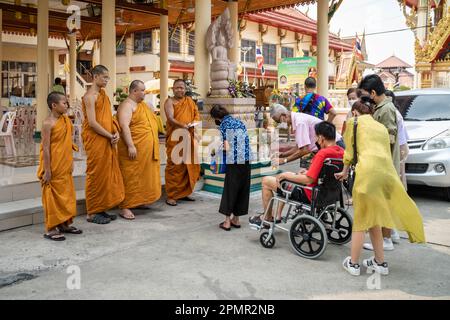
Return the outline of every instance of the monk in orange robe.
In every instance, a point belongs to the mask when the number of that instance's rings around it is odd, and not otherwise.
[[[52,110],[50,116],[43,121],[42,136],[42,142],[40,148],[40,161],[38,171],[38,177],[42,185],[42,201],[45,215],[46,233],[44,237],[51,240],[60,241],[66,240],[63,233],[81,234],[83,232],[71,225],[76,214],[76,197],[72,174],[73,170],[73,151],[78,151],[77,146],[72,143],[72,124],[69,118],[65,114],[68,108],[66,97],[62,94],[57,92],[52,92],[47,99],[48,106]]]
[[[136,219],[133,213],[130,209],[138,207],[145,208],[150,204],[158,200],[161,196],[160,162],[159,153],[158,126],[156,116],[150,109],[148,105],[143,101],[145,96],[145,85],[141,80],[136,80],[131,83],[129,90],[129,97],[120,104],[117,115],[121,129],[121,134],[122,138],[119,142],[118,146],[119,156],[119,162],[124,182],[125,190],[125,199],[119,206],[122,210],[120,215],[124,218],[130,220]]]
[[[167,162],[165,170],[165,188],[167,195],[166,204],[173,206],[177,206],[177,200],[194,201],[189,195],[193,192],[195,185],[199,178],[200,172],[200,167],[197,152],[197,148],[199,137],[194,131],[195,123],[200,121],[199,113],[195,102],[189,97],[185,97],[186,89],[185,84],[183,80],[179,79],[174,82],[173,87],[174,97],[168,99],[165,103],[165,109],[167,120],[166,148],[167,156]]]
[[[98,65],[92,69],[93,83],[83,98],[82,104],[84,116],[82,135],[83,142],[87,157],[86,181],[85,194],[86,192],[87,221],[99,224],[106,224],[118,217],[104,212],[118,205],[124,200],[124,190],[123,181],[119,166],[117,146],[120,136],[118,123],[112,117],[111,103],[104,89],[109,81],[109,77],[108,70],[103,65]]]

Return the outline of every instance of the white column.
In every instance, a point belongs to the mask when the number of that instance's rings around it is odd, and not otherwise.
[[[70,34],[69,35],[69,60],[70,78],[69,82],[70,86],[69,93],[70,91],[70,102],[73,106],[76,100],[76,63],[77,59],[76,48],[76,33],[72,33]]]
[[[2,46],[3,48],[2,41],[2,34],[3,30],[2,19],[2,9],[0,9],[0,74],[2,70],[3,54],[3,53]],[[2,105],[1,102],[3,94],[2,90],[4,86],[0,85],[0,110],[2,109]]]
[[[318,28],[317,41],[317,52],[318,74],[318,93],[326,97],[328,96],[328,85],[329,81],[328,74],[328,53],[329,49],[328,32],[328,0],[318,0],[317,21]]]
[[[132,82],[130,69],[131,65],[132,57],[134,53],[135,52],[131,50],[132,47],[134,51],[134,45],[132,37],[127,37],[124,39],[126,46],[126,54],[127,60],[126,58],[127,63],[126,70],[126,75],[127,79],[131,82],[131,80]]]
[[[47,101],[46,102],[49,89],[48,85],[49,81],[48,68],[49,59],[48,50],[48,44],[49,26],[48,22],[49,14],[49,5],[47,0],[38,0],[37,34],[37,98],[36,96],[37,104],[36,129],[36,137],[40,137],[40,133],[42,128],[42,124],[48,113]]]
[[[116,89],[116,39],[115,16],[115,2],[110,0],[102,0],[102,36],[100,58],[100,64],[104,65],[109,71],[110,80],[106,89],[106,91],[110,99],[112,104],[114,104],[113,95]]]
[[[206,47],[206,40],[205,40],[208,27],[211,23],[211,0],[197,0],[195,3],[195,39],[196,43],[195,50],[195,65],[194,69],[195,75],[194,74],[195,84],[198,89],[198,93],[205,99],[210,87],[209,70],[210,72],[210,63],[209,54]]]
[[[428,5],[426,0],[419,0],[419,3],[417,13],[417,37],[420,45],[422,46],[425,44],[427,35],[427,30],[428,28],[426,26],[428,22],[427,20],[428,16],[427,12],[428,10]]]
[[[164,104],[168,97],[168,88],[169,70],[168,47],[169,40],[168,27],[168,15],[161,15],[160,18],[160,108],[160,112],[162,119],[163,123],[165,123],[167,118],[164,109]],[[161,7],[166,9],[165,2],[161,2]]]
[[[238,1],[234,0],[228,0],[228,7],[230,12],[231,22],[231,27],[233,31],[234,40],[233,43],[234,43],[233,48],[230,49],[228,55],[229,53],[229,58],[231,62],[236,64],[237,65],[239,64],[240,60],[240,43],[239,39],[238,22]]]

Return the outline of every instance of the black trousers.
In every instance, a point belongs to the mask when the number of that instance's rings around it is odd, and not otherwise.
[[[251,179],[251,167],[249,163],[243,164],[227,164],[227,167],[225,177],[224,188],[220,205],[219,212],[227,216],[233,215],[240,216],[248,214]]]

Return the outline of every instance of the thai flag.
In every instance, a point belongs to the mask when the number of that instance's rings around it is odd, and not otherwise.
[[[355,42],[355,49],[354,47],[355,56],[361,60],[364,60],[364,58],[362,54],[362,48],[361,41],[358,36],[359,35],[356,35]]]
[[[264,75],[265,73],[265,69],[263,65],[264,63],[264,58],[261,52],[261,50],[262,49],[258,48],[256,50],[256,56],[257,68],[260,69],[261,69],[261,74]]]

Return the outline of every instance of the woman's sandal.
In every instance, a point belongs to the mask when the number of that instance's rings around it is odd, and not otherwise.
[[[52,233],[48,233],[44,234],[44,238],[55,241],[62,241],[66,240],[65,236],[59,232],[54,232]]]
[[[219,227],[224,230],[226,231],[230,231],[232,229],[230,227],[226,228],[224,225],[224,222],[223,222],[219,224]]]
[[[87,221],[91,223],[100,224],[107,224],[111,222],[111,219],[109,218],[107,218],[101,214],[95,214],[94,217],[90,218],[92,217],[87,218]]]
[[[79,229],[75,227],[71,226],[69,227],[58,227],[58,229],[60,233],[77,234],[82,234],[82,230]]]
[[[236,224],[232,222],[230,222],[231,226],[235,228],[241,228],[241,225],[240,224]]]

